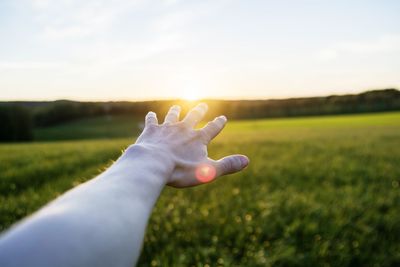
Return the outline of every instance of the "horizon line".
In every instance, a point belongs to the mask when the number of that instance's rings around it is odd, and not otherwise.
[[[8,100],[0,98],[0,102],[55,102],[59,101],[82,102],[141,102],[176,101],[194,102],[209,101],[254,101],[277,100],[293,99],[310,98],[314,98],[334,96],[352,95],[356,95],[371,91],[378,91],[392,89],[399,91],[399,89],[395,87],[388,87],[386,88],[377,88],[360,90],[356,92],[342,93],[339,92],[335,93],[330,93],[322,95],[311,95],[291,96],[273,97],[269,97],[249,98],[224,97],[224,98],[220,97],[210,98],[206,97],[192,100],[181,98],[154,98],[132,99],[86,99],[84,98],[80,99],[66,98],[44,99],[8,99]]]

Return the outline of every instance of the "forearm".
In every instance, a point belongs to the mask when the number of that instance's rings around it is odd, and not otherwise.
[[[68,192],[5,234],[0,244],[0,266],[25,266],[131,266],[138,258],[147,222],[153,206],[164,186],[170,168],[159,158],[154,158],[154,154],[144,153],[140,147],[134,145],[117,162],[104,173],[92,180]]]
[[[199,104],[187,114],[183,120],[179,121],[180,108],[176,106],[171,107],[166,116],[163,124],[159,124],[155,112],[149,112],[146,116],[144,130],[134,145],[129,148],[112,167],[94,179],[68,192],[3,235],[0,241],[0,267],[13,266],[132,266],[138,259],[147,222],[154,204],[165,184],[177,187],[188,187],[210,182],[220,176],[240,171],[248,165],[248,158],[242,155],[231,155],[216,161],[207,157],[207,145],[223,128],[227,120],[223,115],[216,118],[201,129],[194,129],[205,113],[208,107],[204,104]]]

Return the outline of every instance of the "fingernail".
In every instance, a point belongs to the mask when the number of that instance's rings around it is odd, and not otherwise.
[[[218,117],[222,119],[226,122],[227,120],[226,116],[222,115]]]
[[[241,156],[240,159],[242,167],[242,168],[246,167],[249,163],[249,159],[245,156]]]

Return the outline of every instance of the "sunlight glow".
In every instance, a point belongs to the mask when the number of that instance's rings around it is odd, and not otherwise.
[[[198,91],[193,88],[188,88],[183,91],[182,98],[183,99],[187,101],[195,101],[200,99],[200,97],[198,93]]]
[[[286,1],[197,1],[163,0],[156,4],[141,0],[95,1],[65,0],[61,1],[41,0],[8,1],[2,0],[0,6],[0,100],[48,100],[65,99],[85,101],[138,101],[184,99],[193,102],[200,99],[260,99],[321,96],[336,94],[357,93],[371,89],[400,87],[400,52],[399,1],[313,1],[307,0],[291,1],[289,6]],[[29,49],[21,44],[21,38],[29,40]],[[299,28],[303,37],[299,41]],[[357,13],[357,23],[353,22]],[[33,23],[20,23],[27,20]]]

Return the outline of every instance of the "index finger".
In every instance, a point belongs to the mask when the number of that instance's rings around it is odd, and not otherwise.
[[[207,144],[213,139],[221,132],[225,125],[227,121],[226,117],[224,116],[219,116],[212,121],[207,123],[207,125],[201,129],[200,130],[203,134],[205,143]]]

